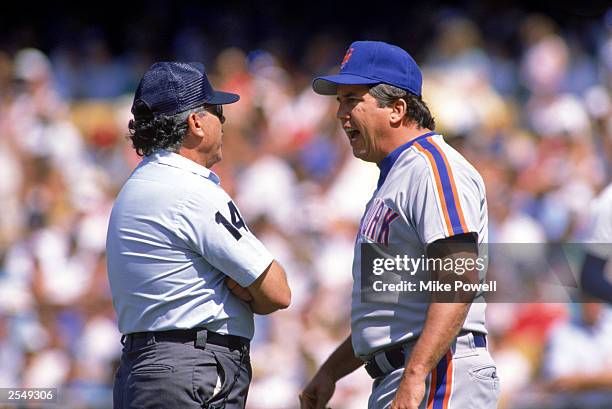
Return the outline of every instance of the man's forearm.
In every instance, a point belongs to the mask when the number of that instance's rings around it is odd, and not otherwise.
[[[285,307],[284,305],[272,304],[269,300],[265,300],[260,294],[255,293],[256,297],[255,298],[248,289],[241,286],[231,278],[227,277],[225,281],[232,294],[249,304],[253,312],[257,314],[264,315],[269,314]]]
[[[429,307],[423,331],[410,354],[410,358],[406,365],[404,376],[413,376],[423,380],[437,364],[450,347],[451,344],[459,332],[467,315],[471,303],[433,303]]]
[[[431,304],[428,309],[423,329],[411,353],[405,369],[404,377],[410,377],[423,381],[447,351],[459,332],[465,320],[474,296],[474,292],[457,292],[452,294],[432,294]],[[427,249],[428,258],[439,259],[446,261],[476,259],[478,251],[475,238],[470,235],[461,235],[437,241]],[[443,271],[434,271],[432,278],[445,283],[451,283],[457,280],[472,284],[479,281],[478,271],[473,269],[460,274],[450,273]],[[449,296],[455,302],[435,302],[437,301],[449,301]]]
[[[391,405],[392,408],[408,408],[415,409],[420,406],[425,397],[427,377],[450,347],[462,327],[472,302],[474,294],[470,292],[458,292],[453,294],[432,294],[422,331],[410,354],[398,389]],[[475,259],[478,252],[475,236],[469,234],[456,236],[434,242],[434,245],[427,248],[427,255],[429,259],[438,259],[446,261]],[[478,271],[471,269],[458,274],[435,270],[431,276],[442,283],[459,279],[464,282],[471,283],[478,282]],[[456,302],[438,302],[448,301],[449,297]]]
[[[250,303],[251,310],[255,313],[261,315],[265,315],[270,314],[284,308],[285,307],[277,305],[258,299],[253,299]]]
[[[257,300],[254,300],[250,302],[251,309],[255,314],[264,315],[270,314],[278,310],[279,309],[275,307]]]
[[[351,342],[350,335],[329,357],[317,372],[300,394],[300,405],[302,409],[323,409],[332,397],[335,390],[335,386],[337,381],[363,365],[363,361],[355,357]]]
[[[321,367],[319,372],[325,371],[336,383],[340,379],[356,370],[364,364],[362,360],[356,357],[352,346],[351,337],[349,336],[330,356]]]

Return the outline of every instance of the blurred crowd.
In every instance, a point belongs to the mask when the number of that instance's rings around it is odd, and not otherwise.
[[[60,387],[61,408],[110,408],[110,390],[121,347],[106,277],[105,240],[108,216],[117,192],[139,160],[126,136],[133,90],[151,60],[145,54],[113,55],[102,37],[88,39],[82,55],[60,47],[45,52],[29,47],[0,55],[0,387]],[[313,94],[309,84],[314,75],[335,71],[348,43],[320,33],[302,53],[302,61],[290,61],[273,47],[222,49],[206,63],[215,87],[242,95],[239,103],[225,107],[224,158],[214,169],[251,228],[287,270],[294,297],[290,309],[257,319],[252,350],[254,377],[248,401],[251,409],[297,408],[299,391],[315,370],[348,333],[353,242],[364,206],[376,186],[378,167],[355,159],[335,117],[336,100]],[[575,242],[587,238],[589,202],[611,181],[612,159],[612,16],[610,12],[582,32],[569,34],[544,15],[523,14],[501,29],[512,33],[516,41],[512,52],[482,32],[480,26],[467,17],[450,15],[418,57],[424,73],[424,97],[435,117],[438,129],[483,175],[487,189],[491,243]],[[583,399],[582,409],[601,402],[612,383],[588,382],[612,373],[612,316],[607,306],[589,303],[562,304],[492,303],[486,308],[491,352],[499,365],[503,408],[565,408],[571,397]],[[372,380],[361,369],[340,382],[330,406],[335,409],[365,408]],[[185,47],[197,47],[202,38],[187,30],[174,39]],[[411,52],[411,42],[394,41]]]

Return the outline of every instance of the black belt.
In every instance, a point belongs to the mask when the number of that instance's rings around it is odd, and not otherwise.
[[[402,344],[382,352],[378,352],[376,355],[383,353],[391,366],[396,370],[405,367],[404,344]],[[374,379],[384,375],[389,372],[382,369],[376,361],[374,356],[366,362],[365,367],[368,374]],[[484,334],[477,332],[471,332],[473,335],[475,347],[486,348],[486,337]],[[470,331],[460,333],[459,336],[466,335]]]
[[[206,344],[210,344],[225,347],[231,350],[244,350],[248,351],[250,342],[249,339],[235,335],[221,334],[200,328],[190,329],[159,331],[133,333],[122,336],[122,344],[132,345],[136,340],[149,340],[153,338],[157,341],[175,342],[184,343],[193,341],[195,347],[201,348],[205,348]]]

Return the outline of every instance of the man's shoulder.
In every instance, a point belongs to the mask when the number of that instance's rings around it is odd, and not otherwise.
[[[447,164],[453,168],[464,169],[469,172],[481,176],[477,170],[469,160],[458,150],[452,145],[445,140],[442,136],[438,135],[436,139],[437,145],[444,155],[447,162],[450,162]]]
[[[213,206],[218,203],[225,203],[231,199],[219,184],[204,175],[192,172],[184,169],[168,166],[162,163],[150,162],[142,162],[134,171],[124,184],[116,200],[135,200],[139,201],[148,200],[158,203],[162,202],[198,206],[204,205]]]
[[[452,177],[456,179],[469,178],[477,181],[478,184],[484,185],[482,177],[476,168],[458,151],[452,146],[445,141],[441,135],[436,135],[427,139],[427,144],[421,143],[404,152],[398,159],[397,164],[397,170],[413,180],[418,180],[430,178],[443,180]]]
[[[484,181],[481,174],[471,162],[460,152],[440,137],[441,141],[438,145],[443,152],[444,153],[447,164],[449,175],[453,177],[458,189],[478,186],[479,190],[484,191],[485,187]]]

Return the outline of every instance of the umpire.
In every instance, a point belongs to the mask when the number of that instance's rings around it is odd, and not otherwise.
[[[107,238],[108,275],[123,345],[121,363],[116,375],[113,394],[114,408],[244,408],[252,373],[249,356],[249,342],[254,332],[253,313],[266,314],[288,307],[291,295],[284,270],[248,228],[234,202],[220,186],[220,179],[210,168],[222,158],[223,105],[239,101],[239,95],[214,90],[209,82],[203,65],[198,63],[160,62],[152,65],[144,75],[137,89],[131,111],[135,118],[129,122],[130,135],[134,148],[143,158],[119,193],[111,214]]]

